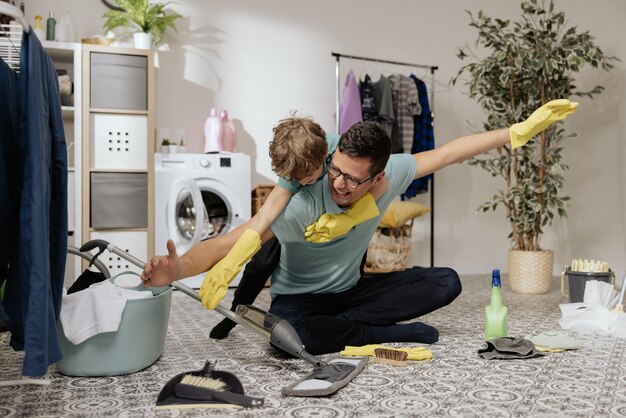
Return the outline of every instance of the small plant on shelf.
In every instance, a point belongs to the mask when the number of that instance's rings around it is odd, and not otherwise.
[[[147,0],[117,0],[116,2],[121,10],[108,10],[103,16],[106,20],[103,27],[107,32],[119,27],[126,27],[136,29],[141,32],[151,35],[153,44],[158,45],[161,41],[165,32],[168,27],[176,31],[175,21],[183,16],[177,13],[166,13],[165,7],[172,2],[158,3],[151,3]]]

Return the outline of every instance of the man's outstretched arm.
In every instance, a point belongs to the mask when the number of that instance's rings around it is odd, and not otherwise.
[[[508,144],[514,149],[525,144],[532,138],[555,122],[562,120],[574,112],[578,106],[578,102],[572,102],[566,99],[560,99],[549,102],[535,111],[527,120],[513,125],[511,127],[464,136],[453,140],[440,147],[413,155],[416,162],[416,172],[414,178],[419,178],[436,171],[450,164],[461,162],[495,148]]]

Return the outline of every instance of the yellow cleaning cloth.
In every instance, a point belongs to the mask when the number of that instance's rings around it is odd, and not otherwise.
[[[412,348],[404,347],[398,348],[375,344],[360,346],[346,346],[343,351],[339,352],[341,356],[368,356],[375,357],[375,348],[381,348],[407,352],[407,360],[427,360],[432,359],[432,352],[424,347],[416,347]]]
[[[537,351],[543,352],[547,352],[551,353],[567,351],[563,348],[554,348],[538,345],[535,344],[535,349],[536,347]]]

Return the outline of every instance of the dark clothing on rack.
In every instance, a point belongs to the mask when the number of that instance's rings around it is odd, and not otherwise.
[[[414,75],[409,76],[413,79],[417,87],[420,105],[422,109],[422,113],[414,117],[415,122],[414,139],[413,146],[411,152],[413,154],[434,149],[433,117],[430,108],[427,90],[425,83]],[[402,199],[414,197],[415,195],[428,192],[429,182],[433,174],[429,174],[413,181],[408,187],[406,191],[402,196]]]
[[[19,97],[17,85],[17,75],[4,61],[0,60],[0,204],[0,286],[4,283],[7,277],[9,266],[9,260],[17,259],[18,235],[18,222],[20,191],[17,185],[21,183],[19,177],[21,163],[18,152],[19,124]]]
[[[380,124],[389,136],[391,138],[392,135],[393,123],[395,117],[393,107],[393,103],[391,85],[388,79],[381,75],[379,80],[374,83],[374,98],[377,111],[377,117],[373,119]],[[392,143],[392,152],[395,153],[402,152],[401,148],[401,144],[396,144]]]
[[[20,124],[19,141],[10,145],[18,148],[23,170],[17,174],[21,196],[19,202],[19,219],[12,219],[18,226],[18,252],[9,261],[8,276],[1,314],[5,317],[11,334],[11,346],[16,350],[24,350],[25,354],[22,372],[24,376],[41,376],[45,374],[49,365],[62,359],[57,337],[57,323],[60,313],[67,247],[67,151],[62,120],[58,81],[52,61],[32,32],[23,33],[18,81],[20,104],[19,120]]]
[[[421,323],[407,324],[397,324],[397,322],[408,320],[424,315],[449,304],[461,293],[461,284],[457,272],[448,268],[414,268],[407,270],[361,277],[356,286],[348,290],[338,293],[307,294],[297,295],[281,295],[274,298],[270,309],[271,313],[289,321],[298,332],[308,352],[312,354],[321,354],[340,351],[348,345],[357,346],[374,343],[393,342],[411,342],[434,343],[438,337],[437,330]]]
[[[364,121],[369,121],[375,119],[378,115],[378,113],[374,99],[374,86],[369,75],[366,74],[364,80],[360,81],[359,84],[360,94],[362,106],[362,116]]]

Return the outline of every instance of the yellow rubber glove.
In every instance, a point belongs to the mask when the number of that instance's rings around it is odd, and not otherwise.
[[[354,226],[369,220],[381,214],[372,195],[368,192],[349,207],[345,212],[338,214],[323,214],[314,224],[310,225],[306,228],[305,235],[306,241],[316,243],[325,243],[345,234],[353,228]]]
[[[408,352],[407,360],[425,360],[432,359],[432,352],[424,347],[404,348],[388,347],[383,345],[371,344],[372,345],[358,346],[347,346],[340,353],[341,356],[368,356],[375,357],[375,348],[382,348]]]
[[[553,123],[564,119],[574,112],[578,106],[578,102],[572,102],[566,99],[557,99],[549,102],[533,112],[528,119],[522,122],[512,125],[510,129],[510,143],[513,150],[523,145],[539,133],[544,130]]]
[[[226,256],[221,260],[210,270],[207,273],[200,288],[199,293],[202,299],[202,304],[207,308],[212,310],[216,308],[227,292],[228,286],[237,275],[241,269],[261,247],[261,240],[259,234],[255,231],[251,229],[246,229]]]

